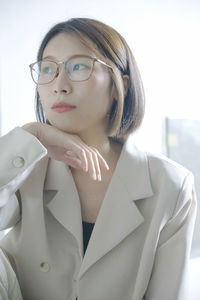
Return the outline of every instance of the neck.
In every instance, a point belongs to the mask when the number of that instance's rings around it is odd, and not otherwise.
[[[88,132],[81,132],[79,135],[79,136],[84,143],[90,147],[91,146],[97,149],[104,158],[104,159],[108,158],[112,150],[112,143],[104,131],[97,129],[99,130],[92,130],[92,132],[86,131]]]

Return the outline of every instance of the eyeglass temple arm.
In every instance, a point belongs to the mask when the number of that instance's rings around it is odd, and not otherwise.
[[[95,60],[108,67],[112,69],[112,67],[103,61],[99,59],[95,59]]]

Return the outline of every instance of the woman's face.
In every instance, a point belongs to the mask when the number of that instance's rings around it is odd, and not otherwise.
[[[88,80],[76,82],[69,79],[66,74],[64,65],[60,66],[59,75],[50,83],[43,85],[38,85],[38,91],[45,114],[50,123],[54,126],[66,132],[77,134],[89,129],[90,130],[98,129],[100,127],[106,128],[107,120],[106,116],[112,103],[111,90],[111,80],[108,69],[109,68],[98,62],[95,62],[92,74]],[[52,60],[57,62],[62,61],[67,61],[71,56],[78,55],[85,55],[94,56],[92,52],[76,37],[66,33],[60,33],[49,41],[43,53],[43,59],[50,56]],[[69,111],[59,112],[51,108],[57,102],[63,102],[75,106],[75,108]]]

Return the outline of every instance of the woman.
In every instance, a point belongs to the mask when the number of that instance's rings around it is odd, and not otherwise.
[[[138,69],[130,49],[122,36],[112,28],[98,21],[84,18],[77,18],[55,25],[45,36],[38,51],[37,62],[30,65],[32,77],[36,85],[36,103],[38,122],[33,122],[14,129],[0,139],[1,159],[1,229],[14,226],[1,242],[1,246],[15,262],[15,267],[24,299],[33,300],[123,300],[180,300],[187,299],[186,288],[187,261],[189,257],[195,214],[195,200],[193,186],[193,177],[189,171],[162,156],[156,156],[138,150],[131,142],[129,136],[141,123],[144,111],[144,96]]]

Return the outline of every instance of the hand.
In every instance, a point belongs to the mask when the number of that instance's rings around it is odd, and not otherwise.
[[[74,168],[81,169],[84,171],[89,173],[93,180],[101,181],[101,171],[100,167],[106,170],[110,170],[106,162],[96,148],[86,145],[77,135],[69,134],[54,127],[43,123],[34,122],[26,124],[21,127],[38,138],[40,142],[44,145],[48,152],[48,156],[56,160],[66,163],[70,166]]]

